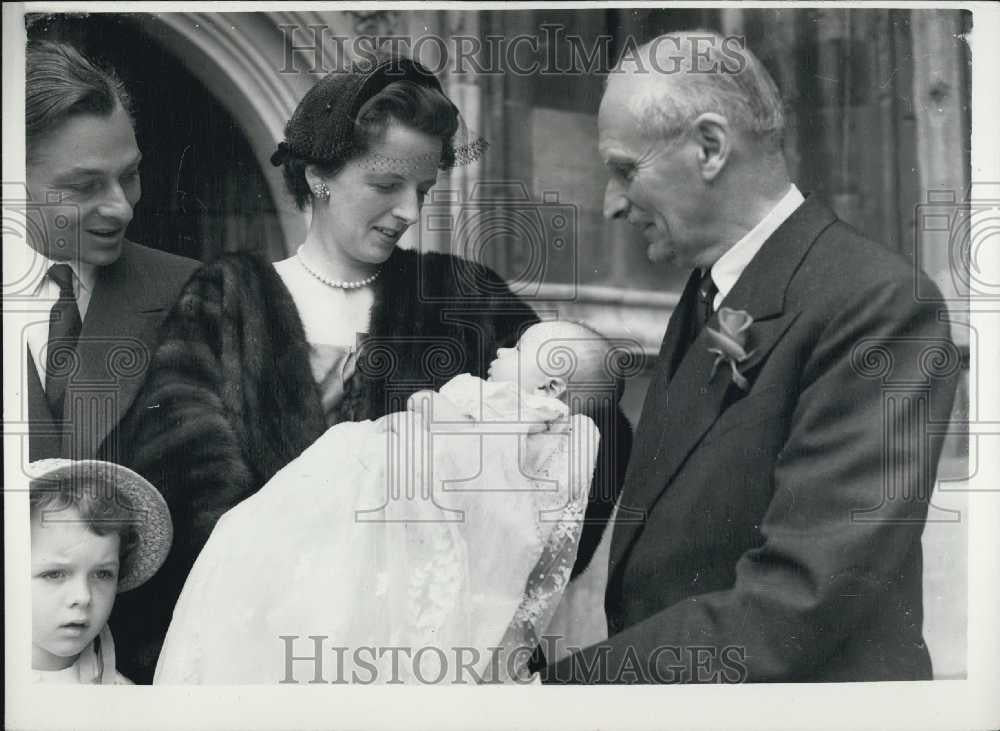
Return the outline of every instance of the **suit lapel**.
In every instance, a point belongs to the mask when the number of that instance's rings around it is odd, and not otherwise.
[[[679,367],[690,339],[693,319],[695,315],[694,311],[698,303],[698,289],[701,278],[700,271],[696,269],[692,273],[686,284],[674,313],[671,315],[658,358],[658,362],[665,364],[663,371],[666,377],[661,383],[665,389]]]
[[[155,345],[156,329],[166,303],[161,301],[159,288],[145,270],[134,261],[131,245],[126,242],[126,248],[116,262],[99,270],[93,294],[84,320],[78,345],[79,368],[67,388],[66,417],[72,427],[65,432],[63,454],[77,458],[92,457],[127,411],[143,381]]]
[[[688,279],[677,305],[670,317],[657,359],[657,366],[648,387],[639,421],[634,433],[633,445],[624,484],[644,482],[646,470],[654,463],[659,446],[659,436],[664,420],[663,415],[667,413],[668,389],[675,372],[680,363],[684,348],[689,338],[688,327],[692,311],[696,304],[696,292],[701,277],[696,269]],[[623,502],[619,508],[615,523],[619,525],[642,521],[642,514],[631,509]],[[615,540],[619,536],[615,528]]]
[[[29,459],[33,461],[60,456],[63,437],[61,424],[53,416],[41,382],[35,362],[30,351],[26,347],[29,436]]]
[[[686,460],[729,403],[740,395],[725,364],[710,378],[715,357],[709,350],[708,340],[703,330],[676,366],[663,356],[674,322],[670,323],[651,392],[646,399],[636,436],[637,448],[630,463],[623,490],[622,509],[644,519],[616,523],[611,550],[611,571],[620,564],[627,550],[641,531],[645,517]],[[749,330],[748,351],[754,351],[750,359],[739,366],[742,373],[752,375],[797,317],[797,312],[784,312],[784,297],[788,284],[809,248],[818,236],[836,218],[823,204],[810,197],[769,239],[750,263],[721,305],[734,309],[747,311],[755,320]],[[717,313],[705,326],[719,329]]]

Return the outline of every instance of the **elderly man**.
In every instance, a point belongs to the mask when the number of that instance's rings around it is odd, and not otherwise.
[[[645,234],[651,258],[667,258],[693,271],[669,324],[638,426],[612,541],[605,604],[610,638],[543,669],[545,682],[690,682],[899,680],[931,678],[930,658],[922,637],[921,537],[941,446],[926,427],[949,416],[957,377],[957,356],[936,305],[915,300],[915,267],[847,226],[815,197],[805,198],[790,181],[782,154],[783,113],[778,88],[758,60],[733,40],[699,32],[657,38],[612,72],[599,111],[599,149],[611,173],[605,200],[606,217],[626,220]]]
[[[144,379],[158,326],[198,262],[146,248],[125,239],[125,233],[140,195],[140,153],[135,138],[126,90],[112,73],[99,68],[69,45],[33,40],[26,52],[26,120],[27,188],[40,223],[28,241],[40,275],[32,294],[39,310],[48,312],[48,317],[26,331],[30,458],[67,457],[122,461],[130,445],[120,426]]]

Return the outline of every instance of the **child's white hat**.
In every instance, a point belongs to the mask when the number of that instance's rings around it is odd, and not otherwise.
[[[123,557],[119,573],[118,593],[138,587],[154,575],[163,564],[171,547],[173,530],[169,509],[162,495],[149,481],[126,467],[109,462],[93,460],[46,459],[29,463],[27,470],[31,488],[45,488],[46,483],[50,484],[68,481],[76,484],[104,490],[106,495],[120,495],[134,513],[134,527],[137,538],[136,545]]]

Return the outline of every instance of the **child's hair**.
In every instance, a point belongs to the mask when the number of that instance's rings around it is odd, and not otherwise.
[[[119,491],[109,489],[107,485],[86,479],[61,479],[63,480],[33,482],[30,487],[30,516],[33,521],[41,516],[42,511],[58,512],[73,509],[77,511],[82,521],[90,531],[100,536],[116,533],[120,538],[119,558],[127,556],[138,543],[139,537],[135,529],[135,514]]]

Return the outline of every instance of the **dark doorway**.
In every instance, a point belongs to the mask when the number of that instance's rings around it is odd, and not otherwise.
[[[127,234],[130,239],[147,246],[207,261],[226,251],[253,250],[274,258],[284,255],[284,240],[274,202],[242,127],[160,40],[172,31],[152,14],[35,14],[26,17],[28,39],[42,38],[70,43],[96,62],[113,68],[125,84],[134,101],[137,139],[144,156],[141,170],[142,196]]]

